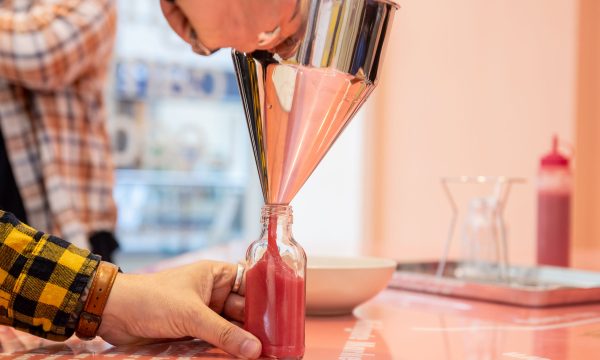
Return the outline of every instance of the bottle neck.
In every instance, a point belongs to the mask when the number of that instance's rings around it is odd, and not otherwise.
[[[266,204],[262,207],[261,214],[261,223],[264,227],[275,222],[279,225],[287,226],[293,224],[293,212],[291,206],[287,205],[271,204]]]
[[[291,238],[291,226],[293,222],[292,208],[288,205],[275,205],[267,204],[262,207],[261,215],[261,219],[263,239],[270,240],[271,243],[276,242],[288,242]]]

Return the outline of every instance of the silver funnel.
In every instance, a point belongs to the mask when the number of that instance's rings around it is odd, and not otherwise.
[[[303,22],[300,31],[273,52],[257,51],[249,54],[233,51],[233,59],[265,202],[269,204],[289,204],[353,116],[365,101],[376,85],[389,31],[397,5],[390,0],[298,0]]]

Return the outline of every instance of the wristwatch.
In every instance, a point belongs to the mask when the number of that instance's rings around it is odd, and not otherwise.
[[[94,338],[101,324],[103,312],[108,300],[109,295],[118,273],[120,269],[115,265],[107,262],[101,261],[98,266],[95,273],[83,308],[81,313],[75,330],[77,337],[83,340],[90,340]]]

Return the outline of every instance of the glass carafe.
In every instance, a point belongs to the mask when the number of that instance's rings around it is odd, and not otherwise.
[[[282,205],[263,205],[261,217],[262,229],[260,238],[249,246],[246,257],[247,262],[245,312],[245,328],[259,338],[262,344],[262,355],[269,358],[288,359],[302,359],[304,352],[306,254],[301,246],[292,238],[292,210],[290,206]]]
[[[482,280],[495,280],[500,277],[499,268],[501,259],[500,254],[501,241],[499,227],[498,201],[492,197],[476,197],[471,199],[462,232],[462,251],[463,265],[461,268],[462,276]]]

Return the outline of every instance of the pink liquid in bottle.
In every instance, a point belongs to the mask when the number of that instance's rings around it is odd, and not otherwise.
[[[542,158],[538,179],[538,204],[537,235],[537,261],[539,265],[561,266],[565,267],[569,266],[570,250],[570,219],[571,177],[569,169],[569,159],[558,153],[558,141],[555,136],[552,152]]]
[[[245,326],[247,330],[259,338],[262,344],[262,355],[270,358],[287,359],[301,359],[304,353],[305,297],[305,286],[304,279],[298,275],[284,260],[279,253],[277,242],[277,215],[271,215],[268,226],[268,243],[266,252],[258,262],[248,270],[246,282],[245,317]]]
[[[566,267],[569,266],[570,247],[569,235],[570,231],[570,193],[564,192],[540,191],[538,195],[538,254],[537,259],[539,264],[543,265],[560,266]]]

